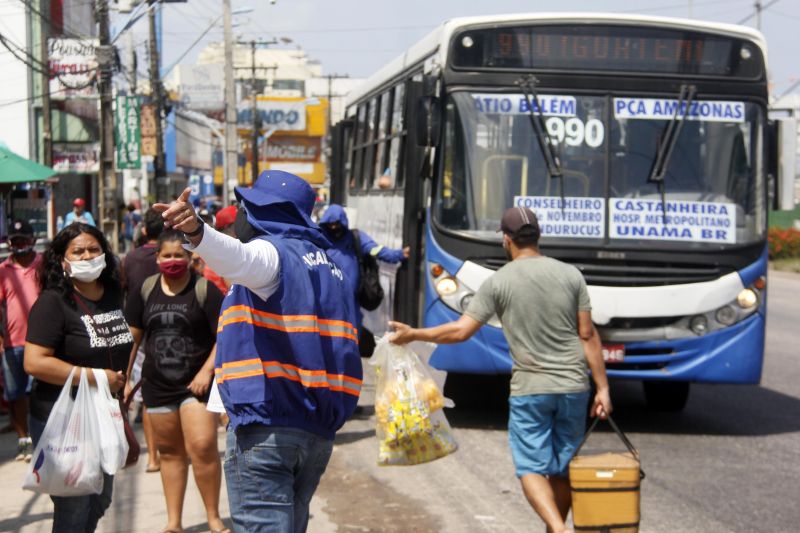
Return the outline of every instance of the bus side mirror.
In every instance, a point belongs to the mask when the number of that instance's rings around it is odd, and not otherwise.
[[[439,98],[431,96],[423,96],[418,99],[416,108],[415,119],[415,129],[417,145],[423,147],[435,147],[439,145],[441,132],[441,103]]]
[[[795,184],[797,164],[797,144],[798,132],[796,119],[792,118],[774,118],[775,128],[775,141],[773,149],[775,153],[775,200],[774,207],[778,210],[793,210],[795,206]]]

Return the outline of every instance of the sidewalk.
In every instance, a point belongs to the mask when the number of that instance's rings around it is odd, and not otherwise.
[[[113,503],[100,523],[97,531],[107,533],[144,532],[159,532],[166,525],[167,519],[160,474],[156,473],[146,473],[146,451],[140,425],[135,425],[136,429],[143,447],[139,462],[135,467],[120,472],[115,478]],[[0,435],[0,479],[3,487],[0,502],[0,532],[10,531],[29,533],[45,533],[52,530],[52,503],[49,496],[22,490],[21,486],[30,464],[15,461],[17,435],[10,433]],[[190,470],[183,515],[183,525],[185,533],[197,533],[209,531],[202,502]],[[328,521],[321,508],[325,503],[316,498],[311,505],[312,518],[309,525],[309,533],[328,533],[336,531],[336,527]],[[223,474],[220,507],[220,513],[227,526],[231,526],[225,482]],[[224,455],[225,440],[224,433],[219,433],[220,456]],[[0,426],[6,425],[7,417],[3,415],[0,419]]]

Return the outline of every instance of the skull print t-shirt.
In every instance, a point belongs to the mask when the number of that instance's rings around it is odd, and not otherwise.
[[[145,406],[152,408],[178,403],[192,396],[188,387],[205,363],[216,341],[217,323],[223,297],[222,293],[212,284],[208,282],[206,299],[202,308],[198,301],[195,287],[198,277],[193,273],[190,281],[180,293],[173,296],[167,295],[162,289],[160,281],[156,283],[146,302],[142,301],[140,291],[130,292],[126,306],[125,316],[132,327],[143,330],[145,358],[142,368],[142,395]],[[197,398],[203,401],[207,398]]]
[[[54,349],[54,356],[73,365],[88,368],[109,368],[125,372],[133,344],[133,338],[123,315],[121,292],[107,289],[99,301],[81,298],[91,315],[87,314],[71,297],[67,300],[56,290],[44,290],[31,309],[28,322],[27,342]],[[30,402],[31,416],[41,421],[46,421],[62,387],[35,379]]]

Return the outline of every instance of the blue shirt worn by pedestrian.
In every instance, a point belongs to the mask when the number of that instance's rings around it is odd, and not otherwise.
[[[330,439],[354,411],[360,393],[362,371],[357,338],[355,304],[342,271],[324,251],[330,245],[319,229],[278,222],[257,221],[248,217],[251,223],[266,234],[257,237],[271,242],[278,251],[280,263],[280,283],[276,291],[265,300],[243,285],[233,285],[223,302],[217,338],[216,379],[223,402],[230,417],[232,428],[251,424],[299,428]]]
[[[356,294],[359,285],[360,275],[353,234],[349,227],[349,222],[344,208],[337,204],[331,204],[324,213],[319,223],[325,232],[332,245],[328,250],[328,254],[343,271],[351,286],[352,294]],[[403,249],[394,249],[379,245],[366,233],[359,229],[359,235],[362,255],[373,255],[378,259],[390,263],[398,263],[404,260]],[[343,235],[337,239],[327,228],[326,225],[339,222],[344,229]],[[360,307],[357,311],[359,316],[359,326],[361,321]]]
[[[89,211],[84,211],[80,216],[76,215],[74,211],[70,211],[65,217],[64,222],[64,227],[65,227],[75,222],[82,222],[92,226],[96,226],[95,220]]]

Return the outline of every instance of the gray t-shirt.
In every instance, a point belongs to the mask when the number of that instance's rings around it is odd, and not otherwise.
[[[509,344],[513,363],[511,386],[511,396],[534,394],[583,392],[589,388],[586,362],[577,328],[577,312],[591,310],[591,304],[583,276],[575,267],[545,256],[516,259],[505,265],[483,284],[469,305],[465,314],[484,324],[496,313],[502,323],[505,336]]]

